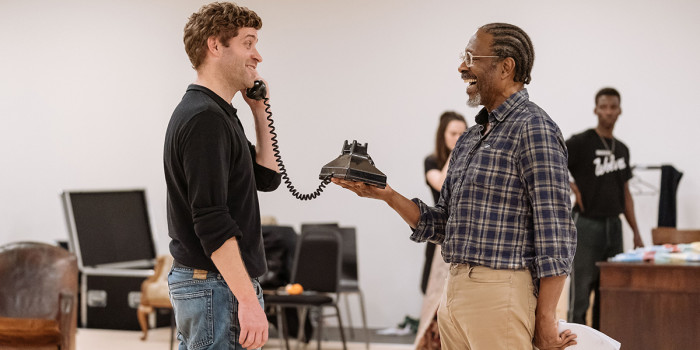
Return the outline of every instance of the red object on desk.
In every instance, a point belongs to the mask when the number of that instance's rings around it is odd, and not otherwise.
[[[655,251],[646,251],[643,253],[642,260],[645,261],[653,261],[655,256]]]
[[[680,248],[675,244],[663,244],[664,248],[668,249],[670,253],[676,253],[680,252]]]

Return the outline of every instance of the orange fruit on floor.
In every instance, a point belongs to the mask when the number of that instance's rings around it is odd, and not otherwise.
[[[286,292],[291,295],[295,295],[302,294],[303,292],[303,288],[300,284],[296,283],[294,284],[288,284],[285,288]]]

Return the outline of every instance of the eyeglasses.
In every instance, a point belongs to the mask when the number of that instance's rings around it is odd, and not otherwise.
[[[501,57],[499,56],[480,56],[472,55],[471,52],[465,51],[460,54],[460,61],[463,61],[467,67],[471,68],[474,64],[474,58],[492,58]]]

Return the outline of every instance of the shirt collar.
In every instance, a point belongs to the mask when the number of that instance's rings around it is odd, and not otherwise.
[[[230,117],[236,116],[236,110],[231,103],[227,102],[217,94],[208,88],[200,85],[194,84],[190,84],[186,91],[199,91],[204,93],[214,100],[217,104],[221,106],[222,109],[228,113]]]
[[[526,88],[524,88],[513,94],[497,108],[490,113],[485,108],[482,108],[475,118],[477,123],[483,125],[487,121],[491,123],[497,122],[501,122],[514,110],[523,103],[529,101],[529,95]]]

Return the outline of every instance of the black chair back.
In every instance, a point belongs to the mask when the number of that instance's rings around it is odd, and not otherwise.
[[[354,280],[358,280],[357,252],[356,243],[356,231],[355,227],[340,227],[339,229],[341,234],[342,242],[342,256],[341,279]]]
[[[301,231],[302,233],[306,231],[311,228],[318,227],[327,227],[338,228],[339,224],[336,222],[313,222],[309,223],[302,223],[301,226]]]
[[[268,270],[264,275],[259,277],[260,284],[263,289],[275,289],[282,287],[291,282],[292,269],[294,264],[294,258],[298,237],[296,232],[291,226],[263,225],[262,228],[264,247]]]
[[[342,242],[340,234],[336,228],[330,227],[311,227],[302,232],[295,255],[292,282],[301,284],[305,290],[327,293],[337,293],[339,284],[341,263]]]

